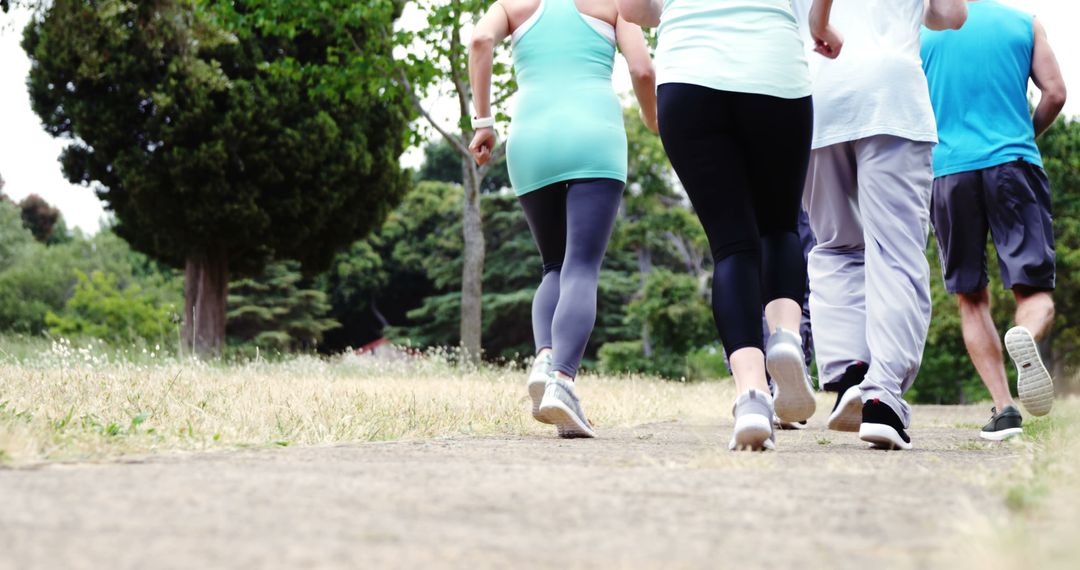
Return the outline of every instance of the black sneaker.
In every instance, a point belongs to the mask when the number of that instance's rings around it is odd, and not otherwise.
[[[827,428],[832,430],[856,432],[860,428],[862,407],[861,392],[857,387],[864,379],[869,367],[866,363],[858,362],[849,366],[839,379],[824,386],[824,390],[837,392],[837,398],[827,423]]]
[[[980,437],[993,441],[1002,441],[1011,437],[1017,436],[1022,434],[1022,417],[1018,409],[1013,406],[1006,406],[1001,412],[997,412],[995,407],[992,410],[992,417],[989,423],[984,426],[980,432]]]
[[[859,435],[861,439],[870,443],[872,448],[889,450],[894,449],[908,450],[912,449],[911,441],[904,429],[901,421],[897,414],[886,404],[876,398],[865,403],[862,409],[862,422],[859,429]]]

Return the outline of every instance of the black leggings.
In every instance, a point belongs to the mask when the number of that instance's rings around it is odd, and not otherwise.
[[[519,199],[543,261],[543,277],[534,297],[532,308],[532,320],[536,349],[552,348],[553,368],[574,378],[595,323],[597,291],[599,272],[620,204],[624,182],[611,179],[586,179],[560,182],[522,195]]]
[[[718,332],[728,355],[743,347],[763,348],[761,307],[775,299],[786,298],[801,304],[805,292],[806,272],[797,226],[810,151],[813,118],[811,98],[786,99],[763,95],[721,91],[689,84],[662,84],[658,89],[659,126],[664,147],[691,201],[708,237],[714,263],[712,306]]]

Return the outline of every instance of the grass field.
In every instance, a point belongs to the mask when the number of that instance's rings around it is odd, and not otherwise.
[[[227,365],[177,359],[152,353],[118,354],[92,344],[77,346],[58,341],[42,352],[6,350],[0,366],[0,461],[13,466],[44,461],[96,460],[130,454],[269,446],[303,445],[468,435],[519,434],[536,432],[540,428],[524,413],[521,369],[488,367],[465,370],[450,363],[449,355],[438,352],[417,360],[389,362],[360,357],[317,358],[305,357]],[[581,388],[591,420],[601,428],[677,418],[704,419],[724,412],[733,395],[730,381],[682,384],[646,378],[613,378],[589,376]]]

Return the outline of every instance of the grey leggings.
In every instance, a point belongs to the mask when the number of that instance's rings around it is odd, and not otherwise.
[[[543,261],[543,278],[533,299],[532,322],[537,352],[545,348],[552,348],[554,369],[574,378],[595,323],[599,271],[620,205],[624,182],[611,179],[583,179],[560,182],[522,195],[519,199]]]

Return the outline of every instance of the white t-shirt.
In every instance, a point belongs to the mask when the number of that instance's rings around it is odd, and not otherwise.
[[[922,142],[937,142],[937,130],[920,55],[920,31],[923,20],[924,0],[834,0],[830,21],[844,37],[844,43],[840,56],[833,61],[813,52],[814,43],[809,33],[808,16],[812,0],[791,0],[803,35],[813,83],[814,119],[813,149],[876,135],[891,135]]]
[[[799,29],[789,0],[666,0],[661,17],[656,62],[658,84],[671,83],[686,83],[726,91],[761,94],[790,99],[810,96],[810,78]]]

